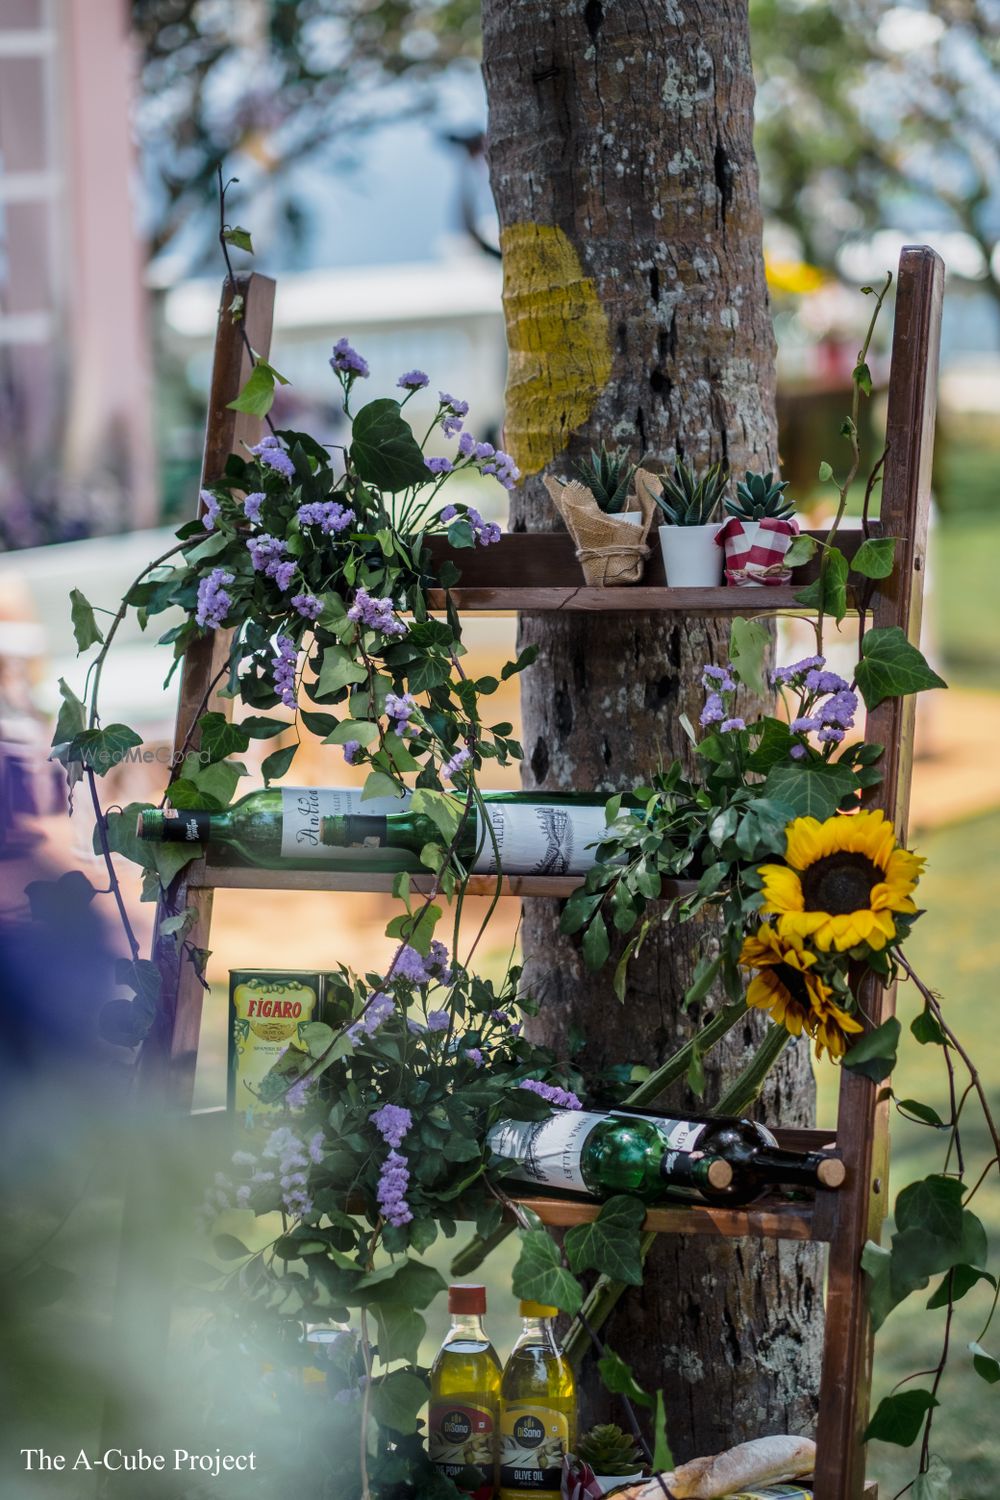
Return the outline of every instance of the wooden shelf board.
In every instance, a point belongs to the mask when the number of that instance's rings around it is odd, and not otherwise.
[[[322,870],[277,870],[209,864],[199,861],[190,866],[186,883],[193,888],[391,893],[395,876],[390,873],[339,872]],[[510,876],[501,880],[501,895],[523,897],[541,896],[566,898],[583,883],[583,875],[562,876]],[[491,875],[477,875],[470,878],[466,890],[468,895],[492,898],[496,892],[497,880]],[[694,892],[694,882],[664,882],[663,899]],[[411,873],[411,889],[419,895],[430,891],[432,876]]]
[[[699,1205],[689,1207],[681,1204],[649,1209],[643,1228],[649,1232],[705,1235],[723,1238],[740,1237],[770,1238],[803,1241],[825,1240],[829,1234],[816,1220],[813,1204],[809,1202],[795,1203],[777,1200],[763,1200],[745,1207],[728,1209]],[[594,1221],[600,1212],[600,1204],[564,1199],[523,1197],[516,1201],[535,1212],[546,1225],[563,1228]]]
[[[621,613],[648,613],[673,612],[685,615],[748,615],[776,609],[809,611],[795,602],[794,595],[802,585],[796,586],[670,589],[665,586],[647,587],[529,586],[522,585],[458,586],[451,590],[452,601],[459,611],[473,612],[494,611]],[[445,608],[444,590],[429,589],[428,606],[437,612]]]

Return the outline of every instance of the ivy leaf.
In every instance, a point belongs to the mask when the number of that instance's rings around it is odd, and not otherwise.
[[[605,1387],[610,1393],[623,1396],[635,1403],[647,1407],[653,1407],[654,1399],[638,1385],[631,1369],[611,1348],[605,1345],[605,1352],[598,1362],[598,1370]]]
[[[927,1412],[940,1404],[928,1389],[911,1389],[900,1393],[883,1398],[865,1432],[863,1441],[878,1440],[904,1447],[910,1446],[919,1435]]]
[[[412,793],[411,810],[414,815],[427,817],[437,828],[447,845],[454,839],[463,815],[463,808],[460,800],[451,795],[427,788],[418,788]]]
[[[72,626],[77,648],[78,655],[95,643],[103,643],[104,636],[97,624],[93,608],[80,590],[74,588],[70,593]]]
[[[586,967],[593,972],[600,969],[607,960],[610,953],[610,941],[603,917],[599,914],[595,914],[584,933],[582,944],[582,953]]]
[[[607,1200],[596,1220],[575,1226],[568,1231],[565,1238],[566,1253],[572,1270],[577,1273],[590,1269],[630,1285],[637,1286],[642,1284],[642,1261],[640,1253],[640,1231],[646,1216],[646,1209],[642,1202],[625,1194]]]
[[[420,1310],[427,1307],[441,1291],[446,1290],[446,1283],[435,1268],[410,1258],[406,1258],[368,1273],[357,1282],[356,1291],[364,1303],[405,1303],[412,1308]]]
[[[784,556],[784,565],[789,568],[794,568],[802,565],[810,560],[814,556],[818,546],[816,539],[806,533],[801,533],[793,538]]]
[[[371,771],[366,779],[361,798],[362,803],[377,798],[398,798],[400,791],[398,784],[389,776],[383,772]]]
[[[1000,1361],[995,1357],[991,1355],[977,1342],[971,1342],[968,1347],[973,1355],[973,1364],[975,1371],[983,1380],[992,1385],[1000,1382]]]
[[[947,686],[944,680],[931,669],[920,651],[908,641],[900,626],[868,630],[863,638],[861,659],[856,670],[857,685],[867,707],[873,709],[887,698],[906,695],[928,689]]]
[[[582,1289],[575,1277],[561,1265],[558,1247],[546,1231],[542,1229],[521,1232],[521,1253],[513,1271],[512,1290],[516,1297],[556,1307],[571,1315],[576,1315],[582,1304]]]
[[[241,725],[230,722],[222,712],[212,711],[201,716],[197,726],[200,748],[207,753],[211,762],[222,761],[233,754],[245,752],[249,748],[250,736]]]
[[[847,559],[837,547],[827,549],[823,570],[817,578],[794,596],[797,603],[809,608],[820,609],[834,618],[838,623],[843,620],[847,610],[847,581],[849,566]]]
[[[278,780],[286,774],[298,749],[298,741],[268,755],[262,763],[261,768],[266,787],[270,785],[272,781]]]
[[[893,1309],[904,1298],[895,1294],[891,1280],[892,1258],[891,1251],[869,1240],[864,1246],[861,1257],[861,1266],[868,1278],[867,1293],[873,1331],[877,1332]]]
[[[911,1184],[898,1194],[895,1203],[895,1220],[897,1229],[901,1231],[917,1228],[958,1244],[962,1234],[962,1204],[965,1188],[960,1179],[934,1174]]]
[[[869,538],[864,541],[851,562],[851,570],[870,579],[880,579],[888,577],[892,573],[897,539],[893,537],[886,538]]]
[[[349,719],[338,722],[331,719],[332,728],[326,733],[323,742],[327,744],[342,745],[354,740],[366,748],[378,737],[379,725],[370,721]],[[301,713],[302,720],[325,718],[329,716],[323,715]],[[317,729],[317,733],[324,732]],[[398,796],[398,787],[395,792]]]
[[[948,1301],[956,1302],[962,1299],[973,1287],[983,1280],[996,1288],[996,1279],[988,1272],[978,1267],[959,1263],[946,1274],[926,1304],[927,1310],[934,1310],[947,1305]]]
[[[818,471],[818,478],[821,483],[828,483],[833,477],[833,467],[826,461],[821,461]]]
[[[86,706],[61,677],[58,684],[62,701],[59,710],[52,739],[52,744],[56,759],[62,760],[65,747],[79,734],[85,731],[86,723]]]
[[[842,1066],[877,1083],[889,1077],[895,1068],[901,1028],[900,1023],[896,1017],[891,1018],[864,1036],[852,1046],[843,1059]]]
[[[389,398],[382,398],[370,402],[359,410],[353,421],[350,457],[357,474],[364,482],[384,491],[394,493],[411,486],[427,482],[431,478],[422,453],[407,422],[402,418],[399,403]]]
[[[236,398],[228,404],[227,409],[248,414],[262,420],[271,409],[275,396],[275,382],[286,385],[290,382],[278,372],[265,360],[258,360],[247,381]]]
[[[367,670],[356,661],[345,647],[337,645],[325,647],[316,690],[321,694],[334,693],[351,684],[364,682],[367,678]]]
[[[223,808],[229,804],[241,778],[247,774],[245,766],[241,762],[227,761],[216,761],[193,769],[188,775],[199,791],[214,799]]]
[[[105,775],[128,757],[128,751],[142,745],[142,738],[126,724],[111,724],[104,728],[87,730],[76,736],[67,751],[68,759],[80,762],[98,776]]]
[[[760,722],[763,727],[759,741],[746,762],[748,769],[765,774],[775,765],[787,765],[789,761],[789,754],[793,741],[788,723],[766,715]]]
[[[811,816],[822,822],[835,813],[841,801],[858,788],[855,772],[836,762],[815,762],[807,761],[800,764],[784,764],[773,766],[767,775],[763,788],[764,796],[783,802],[793,809],[796,816]]]
[[[852,371],[852,380],[866,397],[872,394],[872,378],[870,368],[866,362],[860,361]]]
[[[760,695],[765,693],[764,669],[765,659],[771,643],[771,635],[765,626],[757,621],[736,617],[732,622],[729,646],[730,667],[739,680],[753,692]]]
[[[392,1371],[373,1384],[371,1405],[372,1413],[378,1425],[405,1436],[416,1431],[418,1414],[428,1398],[429,1391],[426,1383],[409,1370]]]
[[[951,1500],[951,1471],[939,1456],[930,1455],[928,1470],[915,1478],[911,1492],[912,1500]]]
[[[250,254],[254,254],[251,233],[240,225],[225,228],[222,232],[222,237],[226,242]]]
[[[133,1001],[122,998],[116,998],[107,1002],[100,1010],[98,1024],[101,1036],[113,1045],[132,1048],[138,1046],[147,1036],[152,1025],[153,1017],[144,1015]]]
[[[63,928],[75,924],[89,912],[90,904],[97,893],[96,889],[81,871],[67,871],[55,881],[37,880],[27,884],[24,891],[29,903],[32,920]]]
[[[378,1327],[378,1350],[380,1359],[386,1364],[400,1359],[411,1365],[417,1365],[420,1346],[426,1332],[426,1323],[424,1318],[405,1303],[387,1303],[375,1304],[374,1313]]]
[[[272,718],[259,715],[252,715],[241,720],[238,727],[253,739],[262,739],[271,738],[286,730],[290,727],[287,719]],[[299,716],[305,719],[304,713]]]
[[[935,1044],[943,1046],[947,1044],[947,1038],[939,1023],[933,1013],[928,1007],[923,1012],[917,1015],[911,1023],[910,1028],[912,1034],[921,1045]]]

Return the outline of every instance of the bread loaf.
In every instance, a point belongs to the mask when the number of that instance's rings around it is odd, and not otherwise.
[[[676,1500],[718,1500],[751,1486],[797,1479],[813,1473],[815,1461],[815,1445],[812,1440],[788,1435],[777,1435],[749,1441],[717,1455],[696,1459],[662,1475],[663,1480]],[[622,1500],[663,1500],[663,1491],[655,1477],[617,1492]]]

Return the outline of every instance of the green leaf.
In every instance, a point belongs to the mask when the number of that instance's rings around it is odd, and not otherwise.
[[[793,538],[784,556],[784,565],[789,568],[794,568],[802,565],[809,561],[814,556],[818,546],[817,541],[807,533],[801,533]]]
[[[412,1259],[405,1258],[366,1274],[357,1284],[355,1289],[364,1304],[403,1302],[417,1310],[425,1309],[440,1292],[446,1289],[446,1284],[438,1271],[433,1267]]]
[[[24,892],[28,899],[32,918],[59,928],[74,924],[89,911],[90,905],[97,893],[96,889],[81,871],[68,871],[54,881],[38,880],[28,883]]]
[[[658,1472],[674,1470],[674,1462],[667,1435],[665,1404],[662,1389],[656,1393],[656,1407],[654,1429],[653,1469]]]
[[[246,773],[246,769],[241,763],[229,761],[219,761],[195,767],[189,774],[191,779],[200,791],[215,799],[222,808],[228,805],[241,779]]]
[[[62,701],[57,717],[52,739],[52,744],[56,752],[56,758],[61,760],[64,756],[60,752],[79,734],[85,730],[86,722],[86,706],[68,686],[63,678],[59,678],[58,685]]]
[[[764,665],[771,643],[771,636],[766,626],[755,620],[736,617],[732,623],[730,634],[729,655],[731,671],[754,693],[762,695],[767,691],[764,676]]]
[[[251,233],[240,225],[225,228],[222,232],[222,238],[228,243],[250,254],[254,254]]]
[[[354,740],[366,748],[378,737],[379,726],[371,721],[346,719],[335,724],[335,727],[326,734],[323,742],[329,744],[342,745]],[[311,718],[327,717],[318,715],[310,715]],[[303,720],[307,716],[302,714]],[[395,794],[398,795],[398,787]]]
[[[811,816],[822,822],[835,813],[841,801],[857,788],[855,772],[836,762],[818,762],[806,761],[800,764],[785,764],[773,766],[767,775],[763,788],[764,796],[781,801],[793,809],[796,816]]]
[[[901,1027],[897,1017],[892,1017],[884,1023],[862,1037],[852,1046],[843,1059],[842,1066],[877,1083],[890,1076],[896,1064]]]
[[[250,736],[240,725],[231,723],[222,712],[213,711],[202,715],[198,722],[197,729],[200,748],[209,755],[210,762],[223,761],[232,754],[245,752],[249,748]]]
[[[870,579],[880,579],[888,577],[892,573],[897,539],[892,537],[886,538],[870,538],[864,541],[851,562],[851,570]]]
[[[567,936],[580,930],[589,919],[594,910],[599,906],[603,898],[603,892],[589,893],[581,886],[568,898],[560,919],[560,931]]]
[[[227,1260],[248,1257],[253,1253],[240,1240],[231,1234],[225,1233],[213,1237],[213,1251],[219,1259]]]
[[[261,770],[264,778],[265,786],[269,786],[272,781],[278,780],[286,774],[298,749],[298,741],[292,744],[271,753],[262,762]]]
[[[275,395],[275,382],[284,385],[290,383],[265,360],[258,360],[247,381],[236,398],[228,404],[227,409],[245,413],[260,419],[264,418],[272,407]]]
[[[610,953],[610,941],[603,917],[599,914],[595,914],[584,933],[582,944],[582,953],[586,967],[593,972],[600,969],[607,960]]]
[[[463,815],[463,806],[460,800],[452,795],[427,788],[417,788],[412,795],[411,810],[414,815],[427,817],[437,828],[446,844],[450,844],[454,838]]]
[[[877,1332],[893,1309],[904,1297],[896,1295],[891,1282],[892,1257],[891,1252],[873,1241],[867,1241],[861,1254],[861,1265],[868,1278],[867,1292],[873,1331]]]
[[[951,1471],[940,1457],[931,1454],[927,1471],[916,1476],[910,1494],[912,1500],[951,1500]]]
[[[933,1013],[928,1007],[923,1012],[917,1015],[911,1023],[910,1028],[912,1034],[921,1045],[935,1044],[943,1046],[947,1044],[947,1038],[939,1023]]]
[[[901,1099],[896,1101],[898,1110],[909,1118],[915,1121],[937,1129],[948,1128],[936,1110],[920,1101],[911,1099]]]
[[[378,798],[398,798],[400,794],[399,785],[387,774],[377,771],[371,771],[366,779],[361,798],[362,804],[366,801]]]
[[[988,1384],[997,1384],[1000,1380],[1000,1361],[995,1357],[991,1355],[977,1342],[971,1342],[968,1347],[973,1356],[973,1365],[976,1373]]]
[[[582,1304],[582,1289],[575,1277],[561,1265],[558,1247],[545,1229],[525,1231],[521,1232],[521,1251],[513,1272],[512,1289],[516,1297],[556,1307],[571,1315],[576,1315]]]
[[[821,461],[818,471],[818,478],[821,483],[828,483],[833,477],[833,467],[826,461]]]
[[[651,1407],[655,1404],[653,1398],[638,1385],[631,1369],[611,1348],[605,1345],[605,1352],[598,1361],[598,1370],[605,1387],[611,1394],[624,1396],[629,1400],[642,1406]]]
[[[105,775],[128,757],[128,751],[141,745],[141,737],[126,724],[110,724],[107,728],[87,730],[77,736],[67,753],[69,759],[80,762],[98,776]]]
[[[408,425],[401,415],[399,404],[394,400],[383,398],[372,401],[360,409],[354,418],[350,454],[353,466],[363,481],[379,489],[393,493],[428,481],[431,476],[425,464],[423,454]]]
[[[117,983],[129,986],[135,994],[137,1003],[142,1011],[151,1016],[155,1013],[161,992],[162,978],[158,965],[151,960],[118,958],[115,964],[115,978]]]
[[[865,396],[870,396],[872,391],[872,378],[870,368],[866,362],[862,361],[852,370],[852,379]]]
[[[832,616],[838,623],[843,620],[847,609],[847,581],[849,565],[843,553],[837,547],[829,547],[826,552],[820,575],[811,583],[795,594],[794,598],[798,604],[819,610]]]
[[[906,695],[928,689],[947,686],[943,679],[931,669],[920,651],[910,643],[899,626],[868,630],[863,638],[861,659],[856,670],[857,685],[867,707],[871,710],[887,698]]]
[[[357,662],[345,647],[339,645],[325,646],[317,684],[317,691],[322,694],[335,693],[352,684],[366,682],[368,674],[364,666]]]
[[[911,1445],[919,1435],[927,1412],[940,1404],[929,1390],[912,1389],[884,1398],[880,1403],[864,1435],[864,1441],[878,1440],[906,1447]]]
[[[695,1046],[692,1051],[686,1075],[686,1081],[689,1088],[696,1097],[701,1098],[704,1094],[706,1083],[706,1076],[701,1052]]]
[[[962,1235],[962,1204],[965,1188],[960,1179],[933,1174],[909,1185],[898,1194],[895,1203],[895,1222],[898,1231],[916,1228],[958,1244]]]
[[[962,1299],[975,1285],[984,1280],[996,1288],[996,1279],[988,1272],[976,1266],[958,1263],[944,1277],[926,1304],[927,1310],[933,1310],[947,1305],[949,1301],[956,1302]]]
[[[153,1017],[142,1012],[135,1002],[120,997],[109,1001],[100,1009],[98,1021],[100,1034],[107,1041],[116,1046],[131,1047],[138,1046],[148,1034],[153,1024]]]
[[[747,769],[765,774],[775,765],[787,765],[793,739],[787,723],[770,716],[766,716],[759,722],[762,727],[762,733],[756,746],[747,759]]]
[[[723,962],[723,955],[714,956],[704,955],[697,961],[692,984],[685,993],[683,1000],[684,1009],[698,1002],[706,996],[714,983]]]
[[[391,1372],[373,1384],[371,1402],[372,1413],[378,1425],[405,1436],[416,1431],[419,1412],[428,1399],[429,1390],[426,1383],[410,1371],[401,1370]]]
[[[419,1349],[426,1332],[426,1323],[424,1318],[405,1303],[387,1303],[376,1304],[374,1312],[378,1328],[378,1349],[380,1358],[385,1365],[400,1359],[413,1366],[418,1363]]]
[[[252,715],[240,720],[238,727],[253,739],[264,739],[274,737],[280,733],[289,729],[290,725],[287,719],[273,718],[260,715]],[[299,716],[305,719],[304,713]]]
[[[621,1194],[606,1200],[596,1220],[575,1226],[568,1231],[565,1238],[566,1253],[572,1270],[577,1273],[590,1269],[630,1285],[637,1286],[642,1284],[642,1259],[640,1251],[640,1231],[646,1216],[645,1205],[637,1199]]]
[[[78,654],[96,643],[103,643],[104,637],[97,624],[93,608],[80,590],[74,588],[70,593],[72,626]]]

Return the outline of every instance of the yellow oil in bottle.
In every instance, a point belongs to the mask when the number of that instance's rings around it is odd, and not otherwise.
[[[501,1385],[500,1422],[500,1500],[560,1500],[563,1458],[576,1444],[576,1389],[572,1370],[556,1341],[551,1323],[557,1309],[524,1300],[520,1309],[524,1326],[504,1370]]]
[[[500,1362],[481,1322],[486,1310],[486,1289],[478,1284],[449,1287],[450,1328],[432,1366],[428,1427],[428,1455],[444,1475],[459,1482],[462,1491],[471,1491],[471,1500],[493,1500],[496,1487],[496,1464],[501,1372]],[[474,1475],[467,1471],[479,1470],[481,1482],[473,1487]]]

